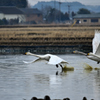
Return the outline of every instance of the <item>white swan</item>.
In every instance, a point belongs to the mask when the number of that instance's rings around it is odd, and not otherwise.
[[[98,65],[100,62],[100,32],[99,31],[95,31],[95,35],[92,42],[93,53],[91,52],[87,54],[83,52],[77,51],[73,51],[73,53],[77,53],[82,54],[86,56],[88,56],[86,57],[97,62]]]
[[[58,67],[60,65],[61,68],[63,66],[60,64],[68,64],[66,61],[59,57],[55,55],[49,54],[42,55],[38,55],[28,52],[26,52],[26,55],[31,55],[39,58],[34,61],[30,63],[33,63],[41,60],[45,60],[49,62],[47,64],[57,65],[55,66]]]

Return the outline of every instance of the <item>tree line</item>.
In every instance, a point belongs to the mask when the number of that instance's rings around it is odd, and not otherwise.
[[[92,13],[88,10],[83,8],[79,9],[79,11],[75,13],[73,11],[69,14],[68,12],[64,13],[57,9],[53,8],[49,6],[48,6],[43,9],[41,9],[43,16],[43,20],[48,23],[57,22],[55,23],[63,22],[63,23],[68,20],[69,20],[74,16],[77,14],[88,14]],[[19,8],[24,8],[28,7],[28,1],[26,0],[0,0],[0,6],[15,6]],[[5,18],[1,20],[0,21],[0,25],[4,25],[7,24],[5,25],[10,24],[18,24],[18,19],[13,19],[8,22],[7,21]]]
[[[87,9],[83,8],[79,9],[79,11],[75,13],[75,12],[72,11],[70,14],[68,12],[64,13],[59,10],[56,9],[48,6],[43,9],[42,10],[43,15],[44,19],[47,23],[57,22],[59,22],[57,23],[62,22],[62,23],[69,20],[73,20],[71,19],[77,14],[90,14],[91,12]]]
[[[19,8],[23,8],[27,7],[28,3],[27,0],[0,0],[0,6],[15,6]]]

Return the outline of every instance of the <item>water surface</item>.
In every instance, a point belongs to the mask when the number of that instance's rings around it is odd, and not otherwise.
[[[70,66],[74,67],[75,70],[73,71],[69,71],[65,73],[61,73],[61,68],[57,68],[54,66],[46,64],[46,62],[38,62],[30,64],[26,64],[22,62],[25,61],[31,61],[36,59],[36,58],[32,56],[22,55],[0,55],[0,96],[1,100],[22,100],[24,99],[29,100],[34,96],[38,97],[39,98],[44,98],[45,95],[49,95],[51,98],[52,99],[62,99],[68,97],[72,100],[82,100],[83,97],[86,96],[88,100],[92,99],[96,100],[100,100],[100,71],[92,70],[93,71],[84,70],[83,66],[85,66],[84,62],[85,63],[90,64],[93,68],[98,67],[99,69],[100,65],[95,62],[86,58],[85,56],[72,54],[67,54],[65,55],[57,55],[60,57],[68,61],[69,62],[68,66]],[[58,70],[58,75],[56,75],[56,73]]]

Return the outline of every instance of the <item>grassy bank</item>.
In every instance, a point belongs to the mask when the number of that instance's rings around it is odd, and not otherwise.
[[[32,46],[36,45],[40,45],[44,44],[43,45],[49,44],[49,45],[51,44],[52,45],[56,43],[60,45],[60,44],[65,45],[67,43],[68,45],[74,42],[76,43],[77,41],[77,43],[84,42],[88,42],[90,43],[94,35],[95,31],[95,30],[99,30],[100,28],[100,27],[29,27],[25,28],[0,28],[0,45],[23,45],[21,46],[30,45]],[[42,44],[40,43],[42,42]]]
[[[92,44],[92,40],[94,36],[95,30],[100,30],[100,27],[34,27],[28,26],[30,27],[12,28],[13,27],[7,28],[0,28],[0,46],[48,46],[46,47],[51,46],[78,46],[82,45],[80,46],[91,46]]]

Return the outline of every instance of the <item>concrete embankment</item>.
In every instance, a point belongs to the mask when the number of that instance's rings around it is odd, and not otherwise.
[[[0,53],[23,53],[29,50],[32,52],[37,53],[70,53],[74,50],[80,50],[86,52],[88,52],[92,50],[92,40],[94,36],[95,30],[100,30],[100,27],[67,27],[68,26],[60,27],[61,26],[53,27],[54,26],[50,27],[35,26],[21,27],[13,27],[9,26],[11,27],[1,27],[0,30]]]

